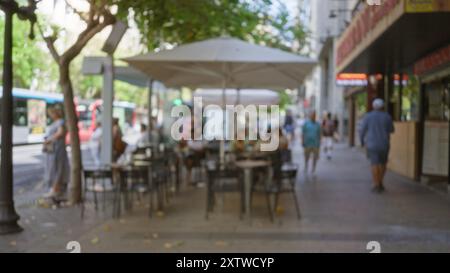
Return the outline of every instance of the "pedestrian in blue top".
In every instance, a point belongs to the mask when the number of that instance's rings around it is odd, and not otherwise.
[[[381,99],[375,99],[372,106],[374,110],[366,114],[362,123],[360,135],[362,145],[366,148],[368,157],[370,160],[372,167],[372,173],[374,186],[373,191],[377,193],[382,193],[384,190],[383,180],[386,172],[386,168],[390,147],[390,136],[394,131],[393,121],[388,113],[384,112],[384,101]]]
[[[321,138],[321,126],[316,120],[316,113],[311,111],[309,118],[303,126],[302,131],[302,142],[304,150],[305,162],[305,176],[308,172],[309,159],[313,156],[312,174],[315,175],[316,167],[317,162],[319,158]]]

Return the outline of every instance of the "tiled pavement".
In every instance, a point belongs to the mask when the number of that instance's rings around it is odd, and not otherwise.
[[[238,197],[233,194],[226,194],[223,204],[211,216],[209,220],[205,220],[205,189],[185,188],[168,205],[164,213],[149,219],[144,205],[135,206],[133,212],[124,216],[121,220],[110,220],[110,213],[96,213],[89,207],[86,219],[81,222],[78,207],[57,210],[37,208],[32,205],[17,206],[22,218],[21,222],[26,230],[20,234],[0,237],[0,251],[65,252],[66,243],[73,240],[80,241],[83,252],[356,252],[367,252],[366,246],[369,241],[379,241],[384,252],[450,252],[450,197],[436,193],[416,183],[392,173],[387,174],[387,192],[382,195],[372,194],[368,162],[361,152],[341,145],[336,150],[332,161],[321,160],[318,168],[317,179],[307,178],[300,171],[297,183],[303,219],[297,221],[291,196],[287,195],[281,200],[284,211],[280,210],[276,223],[270,223],[263,196],[256,196],[252,221],[240,220],[238,212]],[[301,161],[301,150],[294,149],[295,158]]]

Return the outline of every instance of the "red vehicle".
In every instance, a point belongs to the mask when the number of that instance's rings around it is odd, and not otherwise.
[[[90,138],[96,127],[97,121],[101,121],[101,115],[103,111],[102,100],[81,100],[75,99],[75,102],[77,113],[79,120],[78,124],[80,141],[81,143],[88,142]],[[133,103],[116,101],[113,105],[113,116],[119,119],[119,124],[124,133],[129,129],[134,127],[136,122],[136,114],[135,109],[137,107]],[[66,143],[70,143],[70,139],[68,135]]]

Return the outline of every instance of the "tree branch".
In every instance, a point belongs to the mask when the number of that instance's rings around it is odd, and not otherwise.
[[[46,43],[47,47],[49,50],[51,55],[55,61],[56,62],[59,64],[61,58],[54,44],[55,40],[55,38],[53,37],[45,36],[43,32],[42,28],[38,21],[36,23],[40,34],[43,39]]]
[[[73,60],[81,51],[86,45],[96,34],[100,32],[105,28],[115,22],[115,18],[108,10],[104,9],[103,10],[102,14],[98,14],[99,19],[101,16],[104,20],[100,23],[99,21],[95,22],[91,22],[87,24],[86,29],[80,34],[75,42],[61,57],[61,62],[69,62]]]
[[[79,16],[81,20],[88,24],[90,21],[91,23],[90,16],[91,15],[90,11],[88,12],[84,12],[80,11],[73,6],[70,2],[66,0],[67,1],[65,1],[67,5],[73,12]]]

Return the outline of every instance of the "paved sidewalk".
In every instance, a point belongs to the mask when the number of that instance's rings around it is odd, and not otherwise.
[[[300,171],[298,179],[298,192],[303,218],[297,221],[292,197],[287,193],[281,200],[284,211],[280,210],[276,223],[270,223],[264,197],[256,195],[252,223],[239,220],[237,195],[227,194],[222,208],[218,207],[209,220],[205,220],[205,189],[186,188],[174,198],[163,214],[149,220],[145,205],[137,205],[131,214],[124,216],[122,220],[110,220],[110,214],[96,213],[89,207],[86,220],[80,221],[78,208],[54,210],[30,207],[17,209],[22,216],[22,224],[26,229],[22,234],[0,237],[0,251],[12,251],[65,252],[66,243],[73,240],[80,241],[83,252],[281,252],[368,252],[365,247],[369,241],[379,241],[383,252],[450,252],[450,200],[448,196],[436,193],[412,181],[388,172],[386,186],[387,192],[381,196],[371,193],[369,165],[364,155],[359,151],[341,145],[336,148],[332,161],[321,159],[316,179],[308,178]],[[301,151],[297,148],[294,152],[295,160],[301,160]]]

